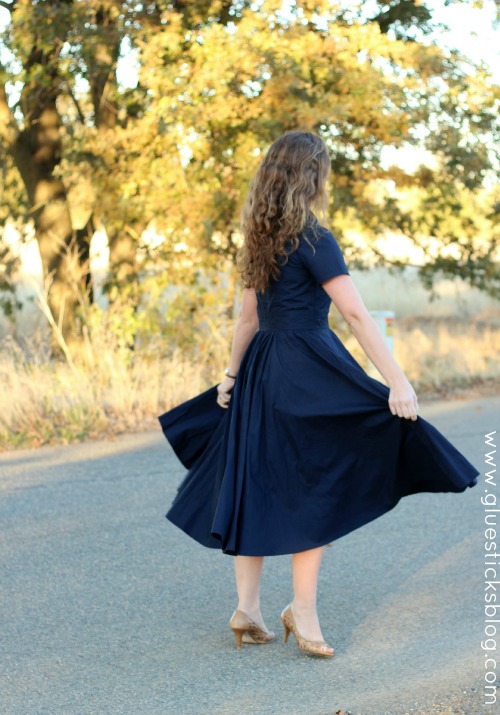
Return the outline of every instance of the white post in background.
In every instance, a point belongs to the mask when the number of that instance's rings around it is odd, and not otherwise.
[[[371,310],[370,313],[379,327],[387,345],[393,354],[393,324],[395,315],[395,311],[383,310]],[[382,377],[371,361],[368,361],[368,367],[366,371],[368,375],[383,382]]]

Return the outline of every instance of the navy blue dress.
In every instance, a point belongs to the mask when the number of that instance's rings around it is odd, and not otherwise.
[[[338,243],[329,231],[321,227],[319,241],[306,231],[314,250],[301,233],[299,249],[290,254],[280,276],[263,294],[257,294],[259,327],[243,356],[228,409],[218,407],[216,386],[158,417],[164,434],[188,472],[165,517],[204,546],[218,548],[231,555],[270,555],[289,554],[325,545],[393,509],[402,497],[419,492],[461,492],[477,483],[478,470],[430,423],[419,416],[415,421],[392,415],[388,405],[389,387],[368,375],[329,327],[328,316],[331,300],[320,284],[337,275],[349,273]]]

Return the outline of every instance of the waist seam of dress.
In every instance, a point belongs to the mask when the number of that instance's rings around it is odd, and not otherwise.
[[[298,332],[309,331],[328,330],[330,329],[329,325],[325,325],[321,326],[310,326],[300,327],[296,326],[292,327],[272,326],[264,327],[259,327],[258,332],[275,332],[279,331]]]

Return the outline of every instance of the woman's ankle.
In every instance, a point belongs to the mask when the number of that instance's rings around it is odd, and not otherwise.
[[[239,602],[236,609],[244,613],[253,619],[261,619],[262,617],[261,615],[260,604],[254,604],[242,602]]]
[[[315,600],[301,599],[294,598],[291,604],[292,611],[297,614],[312,615],[317,613],[317,608]]]

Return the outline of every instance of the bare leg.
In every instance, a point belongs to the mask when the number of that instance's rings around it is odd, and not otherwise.
[[[291,606],[296,626],[299,632],[305,639],[318,641],[323,639],[316,609],[316,600],[318,576],[324,547],[320,547],[292,555],[293,580],[294,596]]]
[[[260,581],[264,557],[245,556],[234,556],[236,582],[238,597],[238,609],[245,613],[260,626],[265,629],[266,628],[260,610]]]

